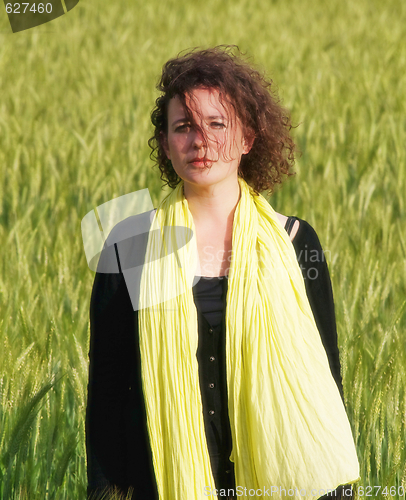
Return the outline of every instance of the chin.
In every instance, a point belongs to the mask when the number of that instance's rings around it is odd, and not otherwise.
[[[211,177],[207,176],[207,178],[204,174],[204,176],[198,178],[194,177],[183,181],[186,183],[192,184],[198,186],[208,186],[216,184],[222,181],[224,179],[218,179]]]

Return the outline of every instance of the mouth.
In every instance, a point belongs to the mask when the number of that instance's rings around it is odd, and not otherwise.
[[[213,161],[209,160],[208,159],[203,157],[202,158],[196,157],[198,158],[194,158],[188,163],[196,167],[208,167],[212,165]]]

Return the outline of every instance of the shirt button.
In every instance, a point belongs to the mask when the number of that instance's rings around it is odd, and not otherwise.
[[[214,383],[210,383],[209,386],[209,388],[212,388],[210,389],[214,388],[215,384]]]
[[[213,333],[213,329],[211,327],[209,330],[210,335],[211,334]]]
[[[210,410],[208,413],[210,414],[208,415],[214,415],[215,411],[214,410]]]
[[[216,357],[212,356],[209,358],[212,363],[215,359],[215,358]]]

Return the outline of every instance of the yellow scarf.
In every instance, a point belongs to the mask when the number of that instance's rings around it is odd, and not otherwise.
[[[229,271],[226,316],[226,360],[229,413],[233,446],[231,458],[235,466],[236,485],[253,499],[252,490],[258,490],[254,498],[266,497],[265,489],[275,498],[313,499],[342,484],[356,481],[359,477],[359,466],[350,426],[313,317],[292,243],[272,208],[263,196],[256,196],[248,184],[240,178],[241,197],[234,214],[232,241],[232,258]],[[204,500],[215,487],[211,469],[205,434],[196,353],[198,342],[197,314],[191,290],[198,260],[194,224],[181,183],[160,203],[151,226],[140,288],[139,327],[143,388],[146,405],[148,428],[160,500]],[[187,227],[193,231],[193,239],[184,238],[171,228]]]

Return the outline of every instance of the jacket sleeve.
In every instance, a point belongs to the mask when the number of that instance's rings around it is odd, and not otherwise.
[[[308,298],[321,338],[322,342],[327,354],[332,375],[336,382],[342,398],[343,398],[343,392],[339,351],[337,343],[337,331],[333,295],[330,277],[325,255],[323,251],[318,237],[315,231],[306,221],[299,219],[300,225],[297,233],[293,241],[297,256],[297,259],[303,275]]]
[[[88,498],[101,498],[106,489],[116,489],[125,495],[132,489],[131,499],[157,498],[157,492],[147,428],[145,407],[142,388],[140,357],[138,341],[138,312],[134,311],[118,256],[117,245],[114,245],[118,264],[118,273],[96,273],[90,303],[90,338],[88,396],[86,419],[86,436],[88,488]]]
[[[133,362],[135,345],[133,341],[134,321],[132,306],[125,287],[125,281],[122,274],[96,273],[92,293],[90,307],[90,339],[89,362],[88,399],[86,418],[86,439],[88,466],[88,494],[94,494],[108,487],[116,486],[124,489],[126,485],[125,446],[126,441],[123,410],[126,405],[130,388],[130,368]]]

